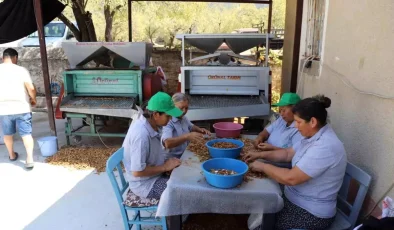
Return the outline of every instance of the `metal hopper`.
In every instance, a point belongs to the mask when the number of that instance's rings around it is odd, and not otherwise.
[[[266,43],[266,38],[271,39],[275,36],[271,34],[253,34],[247,33],[249,34],[178,34],[176,37],[177,39],[182,40],[192,46],[211,54],[218,50],[219,47],[224,43],[236,54],[238,54],[255,47]]]
[[[93,60],[94,58],[99,57],[111,51],[130,61],[136,65],[140,67],[140,69],[144,69],[149,66],[149,63],[153,49],[153,45],[149,43],[139,42],[63,42],[62,45],[64,51],[68,59],[71,68],[75,68],[78,66],[82,66]]]

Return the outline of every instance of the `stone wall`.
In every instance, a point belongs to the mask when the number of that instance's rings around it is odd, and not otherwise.
[[[168,83],[164,90],[169,93],[171,94],[175,92],[176,93],[178,76],[180,69],[182,63],[181,52],[177,51],[155,51],[152,55],[152,61],[155,67],[156,66],[161,66],[165,73],[168,80]]]
[[[33,81],[36,86],[39,95],[43,95],[45,90],[44,89],[44,84],[42,72],[41,57],[39,48],[20,48],[15,50],[17,50],[19,54],[19,59],[18,64],[28,69],[31,75]],[[62,81],[62,72],[66,69],[70,67],[62,49],[57,48],[57,49],[47,49],[48,57],[48,65],[50,77],[52,82],[58,82],[58,83]],[[0,48],[0,54],[2,54],[5,48]]]
[[[161,66],[166,74],[168,81],[168,85],[163,89],[169,93],[176,92],[178,75],[181,65],[182,60],[180,51],[155,51],[152,55],[152,61],[155,66]],[[19,48],[17,50],[19,54],[19,64],[29,70],[33,81],[36,86],[39,95],[44,95],[44,84],[42,72],[41,58],[39,48]],[[69,67],[67,58],[61,48],[47,49],[48,57],[48,64],[51,81],[58,83],[62,82],[62,72]],[[1,55],[5,48],[0,48],[0,53]],[[196,56],[201,55],[196,52]]]

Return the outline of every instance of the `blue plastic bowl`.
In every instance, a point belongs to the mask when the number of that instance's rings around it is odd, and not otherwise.
[[[243,146],[244,148],[244,144],[242,141],[233,139],[216,139],[206,142],[206,146],[208,149],[209,153],[212,158],[231,158],[235,159],[239,157],[241,153]],[[231,149],[225,149],[211,147],[214,146],[212,145],[218,142],[229,142],[237,145],[239,147]]]
[[[236,187],[242,183],[244,175],[248,172],[248,165],[242,161],[228,158],[214,158],[216,159],[211,159],[204,162],[201,166],[205,177],[207,182],[212,186],[225,189]],[[238,173],[234,175],[222,175],[214,174],[209,171],[212,169],[223,169],[232,170]]]

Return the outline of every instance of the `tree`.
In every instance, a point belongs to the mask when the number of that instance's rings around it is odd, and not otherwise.
[[[117,12],[126,5],[127,2],[123,0],[62,0],[72,11],[72,16],[66,9],[65,13],[62,13],[58,18],[66,24],[74,34],[76,40],[86,42],[95,42],[98,40],[96,31],[93,20],[92,13],[86,9],[88,8],[94,11],[99,12],[101,7],[104,16],[105,24],[104,40],[108,42],[113,41],[113,36],[112,32],[113,28],[114,18]],[[71,22],[70,18],[74,18],[76,22],[77,27]]]
[[[183,33],[230,33],[236,29],[245,28],[250,28],[255,24],[264,23],[265,27],[268,25],[268,7],[259,7],[255,4],[234,4],[183,2],[175,2],[158,1],[154,2],[133,2],[133,15],[132,19],[133,33],[133,41],[142,41],[154,43],[157,38],[162,38],[165,42],[166,46],[170,48],[176,47],[179,43],[175,38],[176,34]],[[63,14],[63,21],[82,15],[87,14],[92,19],[86,23],[82,20],[76,20],[79,27],[88,26],[94,22],[96,36],[92,36],[83,29],[71,28],[76,35],[77,40],[82,41],[94,41],[98,40],[109,41],[117,40],[122,41],[128,41],[128,22],[127,18],[128,12],[125,0],[61,0],[68,2],[70,7],[67,7]],[[285,10],[285,0],[274,0],[273,5],[273,13],[272,24],[273,28],[284,28]],[[74,9],[76,7],[82,13],[77,14],[78,10]]]
[[[89,11],[85,10],[89,0],[63,0],[67,5],[71,7],[72,11],[78,27],[77,27],[70,21],[68,17],[63,14],[64,13],[60,14],[58,18],[66,24],[74,34],[75,38],[79,41],[89,42],[93,42],[97,41],[96,30],[95,32],[94,24],[92,19],[92,15]]]
[[[163,5],[158,13],[159,20],[163,22],[162,26],[164,30],[163,36],[166,42],[167,47],[170,49],[174,46],[176,34],[181,33],[196,33],[200,20],[208,15],[202,15],[201,12],[208,7],[208,3],[198,3],[194,2],[186,3],[181,3],[169,2],[167,3],[161,3],[165,5]]]
[[[274,0],[273,3],[272,23],[273,28],[278,29],[284,29],[285,27],[286,6],[286,0]]]
[[[144,37],[149,39],[150,43],[154,43],[154,41],[153,41],[158,35],[161,31],[161,26],[162,24],[160,20],[158,20],[157,16],[157,12],[159,12],[162,5],[163,4],[150,4],[140,8],[143,11],[139,11],[143,14],[142,20],[143,18],[144,25],[143,23],[144,29],[143,28],[144,33]]]
[[[108,42],[112,42],[113,40],[113,24],[115,15],[120,9],[126,5],[127,1],[121,0],[104,0],[104,7],[105,25],[106,23],[105,30],[105,41]]]

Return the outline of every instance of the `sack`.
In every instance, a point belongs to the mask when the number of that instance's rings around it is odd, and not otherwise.
[[[132,112],[131,117],[132,121],[130,125],[130,126],[137,120],[142,118],[143,116],[143,111],[140,107],[136,105],[136,110],[134,109],[132,109]]]
[[[366,220],[360,225],[353,229],[356,230],[376,230],[374,229],[389,230],[394,229],[394,203],[393,199],[389,197],[385,197],[385,198],[382,202],[382,214],[381,218],[376,218],[372,216],[370,217]]]
[[[157,70],[155,74],[159,76],[160,76],[161,80],[163,86],[167,85],[167,79],[165,74],[163,70],[159,65],[157,68]]]

